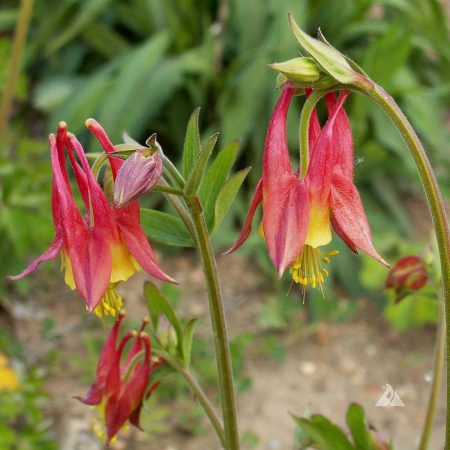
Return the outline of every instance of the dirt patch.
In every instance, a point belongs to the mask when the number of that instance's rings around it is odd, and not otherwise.
[[[243,447],[261,450],[293,449],[294,423],[289,414],[320,413],[343,425],[347,405],[353,401],[363,404],[371,423],[388,438],[393,438],[396,450],[409,450],[417,446],[430,386],[429,381],[434,341],[434,328],[430,327],[401,334],[394,332],[370,303],[361,301],[358,316],[343,324],[324,323],[318,326],[290,327],[272,337],[285,347],[285,358],[278,362],[261,351],[261,343],[267,336],[256,319],[270,292],[264,285],[256,268],[238,256],[219,259],[224,288],[225,306],[232,336],[250,330],[255,336],[245,353],[245,374],[251,378],[251,387],[238,396],[239,416],[241,433],[251,437],[253,444]],[[85,341],[87,334],[102,336],[108,331],[94,317],[88,316],[76,294],[68,291],[58,273],[46,283],[37,274],[34,278],[33,299],[11,299],[17,337],[26,347],[29,363],[47,361],[48,353],[57,350],[59,356],[48,376],[47,386],[54,399],[50,411],[55,421],[55,431],[63,450],[96,450],[104,447],[90,432],[95,413],[71,397],[85,393],[88,380],[81,377],[87,373],[69,361],[73,358],[89,361]],[[171,258],[171,273],[182,283],[184,292],[180,307],[183,316],[201,316],[200,335],[210,336],[207,301],[202,282],[202,274],[195,260],[189,256]],[[167,450],[219,449],[217,441],[205,420],[206,433],[193,437],[182,430],[189,428],[177,414],[176,405],[164,405],[172,410],[167,419],[173,432],[152,438],[151,447]],[[140,273],[124,286],[129,320],[138,323],[146,313],[142,298],[142,281],[147,278]],[[392,385],[406,406],[385,408],[375,406],[386,384]],[[437,415],[431,448],[442,448],[445,407],[443,400]],[[141,433],[130,430],[125,441],[115,447],[140,450],[148,448]],[[52,319],[52,329],[44,337],[43,322]],[[301,321],[301,309],[296,320]]]

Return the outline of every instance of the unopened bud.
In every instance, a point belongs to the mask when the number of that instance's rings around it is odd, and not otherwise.
[[[176,333],[173,327],[170,323],[165,315],[161,314],[159,318],[158,325],[156,332],[158,338],[162,347],[170,352],[176,348],[178,341]]]
[[[395,290],[396,296],[396,300],[399,301],[407,295],[422,288],[426,283],[428,279],[428,273],[423,259],[417,256],[407,256],[400,259],[392,268],[389,273],[385,284],[386,288],[391,288]]]
[[[115,182],[114,193],[114,202],[117,207],[123,207],[136,200],[151,190],[157,184],[161,177],[163,172],[163,164],[160,152],[145,148],[136,151],[124,162],[119,171]]]
[[[270,64],[269,67],[286,76],[286,78],[297,83],[306,83],[308,84],[313,83],[319,80],[321,76],[320,68],[314,61],[312,58],[304,57],[299,57],[279,63]]]

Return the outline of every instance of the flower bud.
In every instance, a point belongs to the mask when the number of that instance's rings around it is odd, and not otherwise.
[[[427,270],[423,259],[417,256],[407,256],[400,259],[392,268],[389,273],[385,284],[386,288],[391,288],[395,290],[396,296],[396,301],[399,301],[407,295],[422,288],[426,284],[428,277]]]
[[[162,347],[172,353],[177,346],[178,342],[176,333],[173,327],[165,315],[161,314],[159,318],[156,334],[159,340]]]
[[[279,63],[275,63],[268,65],[273,69],[285,75],[288,79],[298,83],[312,83],[318,81],[320,78],[321,74],[319,66],[316,64],[312,58],[304,57],[300,57],[292,59]]]
[[[125,161],[118,172],[114,189],[114,202],[117,207],[123,207],[136,200],[152,189],[157,184],[163,173],[163,164],[160,152],[149,148],[144,148],[136,151]]]
[[[316,39],[308,35],[302,31],[293,18],[292,14],[289,14],[289,20],[291,28],[298,42],[304,51],[320,66],[321,70],[339,83],[365,87],[366,89],[371,87],[372,83],[365,75],[360,73],[359,67],[351,62],[348,58],[331,45],[321,36],[321,40]]]

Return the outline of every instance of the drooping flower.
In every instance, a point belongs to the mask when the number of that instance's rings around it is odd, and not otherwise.
[[[85,397],[75,397],[86,405],[98,406],[100,422],[95,428],[101,438],[105,437],[108,444],[128,422],[140,429],[140,415],[143,403],[150,395],[158,385],[158,383],[149,386],[149,380],[152,370],[162,362],[151,363],[151,343],[149,337],[143,330],[149,320],[144,320],[140,332],[130,331],[123,336],[117,346],[120,325],[125,314],[123,310],[119,315],[105,342],[98,361],[96,372],[96,379]],[[125,361],[121,364],[121,360],[126,344],[134,338],[134,342],[126,355]]]
[[[338,100],[333,93],[326,95],[328,119],[321,130],[315,111],[309,124],[309,146],[311,154],[305,178],[300,178],[300,171],[294,172],[291,167],[286,136],[286,120],[289,107],[295,88],[285,86],[275,107],[269,125],[265,145],[262,177],[253,196],[248,214],[239,237],[227,253],[234,251],[244,243],[250,233],[252,220],[260,202],[263,206],[262,229],[272,262],[281,276],[289,266],[293,281],[304,286],[321,287],[329,273],[325,267],[337,250],[323,254],[321,248],[332,241],[331,227],[353,252],[360,250],[387,265],[374,249],[369,225],[357,190],[353,182],[353,148],[350,124],[343,107],[349,92],[342,92]]]
[[[159,268],[152,250],[140,225],[140,216],[139,203],[135,202],[120,210],[110,205],[103,191],[94,176],[81,145],[74,135],[67,132],[67,125],[62,121],[58,127],[57,135],[49,137],[53,177],[52,208],[55,231],[55,237],[48,250],[34,261],[20,275],[9,277],[14,280],[23,278],[35,270],[42,261],[53,259],[61,253],[62,266],[65,270],[65,281],[72,290],[76,288],[86,304],[89,311],[93,311],[100,316],[107,314],[115,315],[122,305],[122,300],[115,290],[117,284],[125,280],[142,268],[151,275],[159,279],[171,282],[175,282]],[[83,218],[75,202],[69,182],[65,159],[66,151],[86,209],[86,216]],[[111,162],[114,176],[120,162],[115,160]]]
[[[406,296],[422,288],[426,283],[428,279],[428,272],[424,260],[418,256],[410,255],[399,259],[391,269],[386,280],[385,287],[389,289],[395,289],[396,301],[399,301]]]

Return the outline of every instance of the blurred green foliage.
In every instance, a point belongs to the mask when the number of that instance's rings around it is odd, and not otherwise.
[[[93,115],[103,124],[115,142],[119,142],[123,131],[142,141],[155,130],[166,153],[177,160],[181,157],[186,123],[192,110],[202,105],[201,126],[206,135],[218,128],[222,147],[236,137],[243,140],[239,166],[253,165],[247,198],[258,177],[266,127],[275,96],[275,76],[265,65],[295,56],[299,50],[287,23],[287,12],[291,10],[302,27],[313,35],[319,26],[331,43],[360,63],[370,75],[396,97],[427,146],[444,190],[448,195],[449,185],[445,175],[449,169],[448,132],[444,125],[445,105],[449,97],[450,52],[446,17],[438,0],[386,0],[304,1],[274,0],[262,3],[255,0],[192,1],[122,0],[62,1],[36,2],[24,60],[24,70],[16,97],[16,108],[4,154],[13,168],[14,185],[10,190],[2,188],[2,230],[9,256],[1,270],[16,270],[18,258],[23,265],[24,252],[35,253],[35,227],[41,227],[42,245],[49,234],[49,206],[47,170],[36,170],[29,163],[33,153],[29,139],[43,138],[61,120],[66,120],[72,132],[83,133],[85,119]],[[419,191],[415,170],[398,133],[388,122],[387,118],[364,98],[355,94],[347,107],[355,132],[356,180],[364,198],[379,247],[388,257],[391,249],[383,244],[386,234],[400,233],[409,238],[416,236],[402,199],[405,192]],[[17,2],[5,0],[0,10],[0,53],[7,54],[11,34],[17,18]],[[289,139],[294,155],[297,145],[297,115],[290,114]],[[240,219],[227,218],[225,225],[241,222],[247,201],[242,198],[235,209]],[[337,269],[342,284],[353,293],[355,284],[346,279],[351,271]],[[46,158],[46,145],[41,141],[32,163]],[[340,256],[340,267],[359,266],[350,256]],[[220,236],[222,244],[229,244],[234,234],[227,232]],[[24,204],[18,210],[14,203],[19,197]],[[18,229],[10,225],[11,221],[23,225]]]

